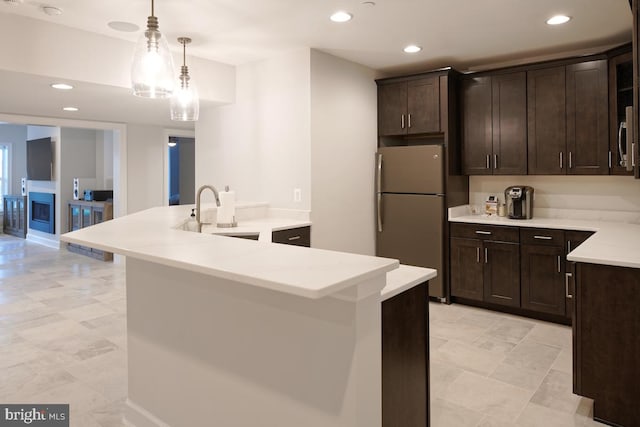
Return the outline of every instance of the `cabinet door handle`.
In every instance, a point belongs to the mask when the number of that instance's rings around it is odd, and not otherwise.
[[[567,240],[567,253],[571,252],[571,241],[569,240]]]
[[[570,150],[569,152],[568,165],[569,169],[572,169],[573,168],[572,161],[572,153]]]
[[[301,236],[299,235],[295,236],[293,236],[288,238],[289,241],[293,241],[301,239]]]
[[[610,170],[612,167],[612,154],[611,150],[609,150],[608,155],[608,166]]]
[[[383,232],[382,211],[381,213],[382,205],[382,193],[377,193],[377,220],[378,232]]]
[[[405,116],[403,113],[401,116],[401,128],[404,129],[405,127]]]
[[[488,262],[488,250],[485,246],[484,250],[484,254],[485,258],[484,261],[486,265]]]
[[[411,115],[409,112],[408,117],[408,128],[411,128],[412,124],[411,126]]]
[[[563,152],[560,152],[559,155],[559,163],[560,169],[563,169]]]
[[[535,235],[534,238],[534,239],[545,240],[552,240],[552,237],[550,236]]]
[[[559,254],[557,257],[557,267],[558,273],[561,273],[561,257]]]
[[[498,169],[498,155],[496,154],[494,154],[494,169]]]
[[[476,247],[477,263],[480,263],[480,247]]]
[[[490,167],[490,156],[488,153],[486,156],[486,169],[490,169],[491,165]]]
[[[492,233],[493,232],[486,231],[476,230],[475,233],[481,235],[491,235]]]
[[[572,273],[565,273],[565,294],[566,298],[573,298],[573,296],[569,291],[569,282],[572,277]]]

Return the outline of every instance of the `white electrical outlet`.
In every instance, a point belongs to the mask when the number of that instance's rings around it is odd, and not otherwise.
[[[301,202],[301,197],[302,199],[301,193],[301,189],[299,188],[294,188],[293,193],[294,202]]]

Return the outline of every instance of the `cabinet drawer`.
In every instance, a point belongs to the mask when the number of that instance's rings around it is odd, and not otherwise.
[[[518,243],[519,241],[519,235],[517,227],[487,225],[481,224],[472,224],[452,223],[450,228],[451,232],[451,237],[470,238],[485,240],[500,241]]]
[[[298,227],[300,228],[295,228],[276,231],[272,233],[272,243],[280,243],[301,246],[310,247],[310,227]]]
[[[564,246],[564,230],[550,229],[522,228],[520,230],[520,240],[522,244],[548,245],[553,246]]]

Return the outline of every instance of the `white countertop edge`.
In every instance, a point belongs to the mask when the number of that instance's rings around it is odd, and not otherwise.
[[[387,272],[387,283],[381,292],[381,300],[384,301],[389,299],[415,286],[437,277],[437,270],[433,269],[400,264],[397,269]]]

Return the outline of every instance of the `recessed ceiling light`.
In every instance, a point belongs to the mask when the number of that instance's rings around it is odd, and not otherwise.
[[[421,51],[422,49],[422,47],[415,45],[408,45],[403,49],[405,53],[416,53]]]
[[[62,14],[63,10],[57,7],[51,6],[44,5],[46,6],[42,6],[42,11],[46,14],[52,16],[57,16]]]
[[[53,88],[61,90],[68,90],[73,89],[73,86],[68,84],[62,83],[56,83],[49,85]]]
[[[78,111],[80,110],[76,107],[64,107],[63,109],[64,111],[73,112]]]
[[[373,1],[362,1],[361,4],[367,6],[374,6],[377,4]]]
[[[339,11],[337,12],[336,12],[330,16],[330,20],[334,22],[342,23],[350,21],[353,17],[353,15],[347,12],[343,11]]]
[[[547,20],[546,23],[549,25],[558,25],[566,23],[571,19],[571,17],[564,15],[555,15]]]
[[[133,23],[121,21],[112,21],[107,24],[111,29],[122,32],[135,32],[139,30],[140,28],[139,26]]]

